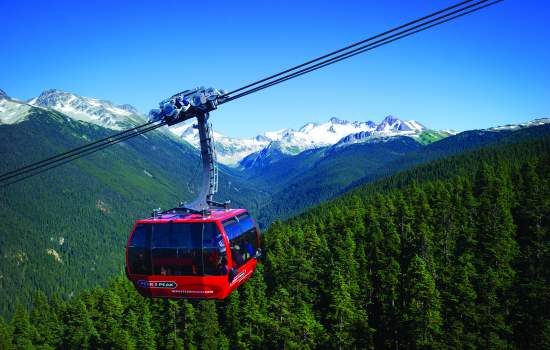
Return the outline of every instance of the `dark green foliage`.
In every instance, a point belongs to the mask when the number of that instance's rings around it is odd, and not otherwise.
[[[218,321],[218,317],[215,301],[204,301],[198,305],[197,314],[197,328],[195,334],[197,344],[200,344],[200,348],[209,350],[224,349],[228,348],[227,340],[220,330],[220,326]]]
[[[70,348],[93,349],[101,344],[99,341],[99,335],[90,316],[85,304],[82,300],[77,300],[67,305],[63,320],[64,326],[64,334],[63,345]],[[99,327],[104,325],[98,323]],[[109,310],[105,310],[105,312],[109,312]]]
[[[515,265],[518,276],[515,290],[517,302],[513,310],[516,333],[521,343],[526,345],[526,348],[544,348],[550,346],[550,287],[550,224],[550,184],[544,176],[549,173],[550,162],[542,163],[526,162],[517,175],[520,181],[519,192],[516,196],[517,202],[514,211],[514,216],[517,227],[517,237],[520,253]]]
[[[430,273],[426,262],[416,254],[411,262],[407,271],[404,286],[405,307],[403,311],[403,341],[407,348],[430,349],[436,349],[440,347],[442,333],[441,330],[442,320],[439,293],[436,288],[434,278]]]
[[[12,320],[12,342],[15,349],[19,350],[23,350],[34,349],[33,342],[37,337],[36,330],[32,324],[30,323],[29,316],[24,307],[20,303],[16,309],[15,313]]]
[[[11,331],[9,327],[6,323],[3,318],[0,317],[0,349],[7,350],[12,350],[13,348]]]
[[[196,191],[199,154],[187,144],[176,141],[169,133],[155,131],[55,169],[7,188],[0,188],[0,292],[6,295],[16,295],[27,308],[31,306],[34,293],[39,289],[49,296],[57,294],[65,299],[84,289],[106,284],[108,280],[122,271],[124,245],[134,219],[148,215],[153,208],[161,207],[167,209],[192,198]],[[478,131],[466,132],[424,145],[425,141],[433,141],[431,131],[419,139],[397,137],[384,141],[310,150],[293,157],[286,156],[258,170],[242,171],[221,166],[218,200],[232,200],[233,205],[249,208],[264,229],[276,219],[286,219],[310,207],[354,188],[422,163],[489,144],[506,143],[550,134],[550,126],[544,125],[515,131]],[[0,169],[7,171],[81,145],[86,141],[102,138],[114,132],[95,125],[78,122],[54,111],[32,108],[27,120],[13,125],[0,125]],[[439,167],[417,168],[414,179],[425,180],[452,175],[451,167],[446,165]],[[0,314],[11,317],[15,310],[10,298],[1,298]],[[395,176],[385,185],[391,187],[407,185],[410,179]],[[435,174],[422,173],[426,169],[438,169]],[[368,191],[378,191],[375,186]]]
[[[58,348],[125,348],[198,349],[205,348],[256,349],[370,349],[477,349],[544,348],[550,345],[549,295],[550,245],[550,136],[531,141],[489,147],[434,162],[357,189],[285,222],[275,222],[263,237],[264,257],[253,277],[226,301],[183,301],[147,300],[139,296],[121,275],[107,287],[84,292],[66,300],[45,302],[44,296],[37,295],[29,316],[23,307],[18,308],[8,326],[0,322],[0,333],[10,338],[1,343],[19,348],[47,347]]]
[[[54,348],[58,347],[61,341],[63,328],[61,327],[61,323],[57,311],[54,307],[50,306],[49,302],[46,296],[43,292],[37,292],[34,298],[32,310],[30,315],[30,319],[37,331],[37,336],[35,340],[36,345],[47,346]]]

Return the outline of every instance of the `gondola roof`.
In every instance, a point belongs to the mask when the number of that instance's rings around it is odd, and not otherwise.
[[[153,223],[176,222],[182,222],[195,221],[199,222],[204,221],[212,221],[225,220],[236,216],[246,212],[245,209],[217,209],[209,211],[211,212],[207,215],[204,215],[196,213],[176,212],[171,213],[171,212],[162,213],[145,219],[137,220],[136,223]]]

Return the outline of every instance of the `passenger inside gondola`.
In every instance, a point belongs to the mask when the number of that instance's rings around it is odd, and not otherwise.
[[[223,275],[227,274],[228,270],[227,269],[227,258],[226,260],[225,256],[220,256],[217,265],[217,275]]]
[[[253,221],[248,214],[245,214],[228,220],[224,223],[224,227],[228,236],[230,243],[231,254],[233,262],[232,267],[234,268],[238,268],[243,265],[249,260],[255,256],[257,249],[256,229]]]

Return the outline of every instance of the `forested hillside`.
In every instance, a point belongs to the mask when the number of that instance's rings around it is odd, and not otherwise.
[[[122,271],[124,248],[135,218],[148,216],[154,208],[170,209],[182,201],[192,199],[196,192],[200,158],[195,149],[188,145],[172,139],[170,135],[155,131],[13,185],[0,188],[0,315],[13,313],[15,299],[28,304],[34,291],[41,290],[48,294],[59,293],[65,298],[84,289],[105,284]],[[95,140],[111,135],[112,131],[93,124],[76,121],[58,112],[34,108],[26,121],[12,125],[0,125],[0,167],[2,173],[81,145],[90,140]],[[230,177],[222,166],[220,173],[220,198],[231,199],[237,205],[245,205],[253,209],[262,193],[235,177]]]
[[[431,163],[360,188],[286,222],[276,222],[264,236],[265,259],[251,279],[224,302],[144,300],[121,275],[106,289],[98,288],[63,301],[37,294],[30,314],[20,305],[11,321],[0,323],[0,347],[85,348],[153,349],[200,348],[208,349],[291,348],[471,349],[546,348],[550,345],[550,136],[534,140],[488,147]]]
[[[306,152],[294,157],[288,157],[265,168],[260,172],[244,174],[258,188],[268,188],[271,193],[271,199],[260,206],[257,214],[261,223],[270,223],[278,219],[286,219],[301,213],[305,209],[326,200],[331,199],[352,189],[424,163],[493,144],[508,143],[550,135],[550,123],[538,123],[535,119],[534,126],[493,130],[477,130],[467,131],[427,144],[422,144],[416,139],[397,137],[381,142],[354,144],[346,147],[324,148]]]

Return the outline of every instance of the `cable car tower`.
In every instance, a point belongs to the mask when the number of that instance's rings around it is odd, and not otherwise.
[[[154,109],[150,111],[149,116],[151,122],[163,121],[169,126],[194,118],[197,118],[197,124],[193,126],[198,129],[203,173],[198,194],[195,200],[189,203],[182,204],[178,207],[168,211],[185,211],[191,213],[200,213],[207,216],[211,208],[222,208],[229,209],[229,200],[223,203],[215,202],[212,197],[218,191],[218,170],[211,123],[209,123],[209,113],[217,108],[218,104],[224,100],[225,91],[212,88],[201,87],[191,90],[187,90],[177,94],[159,103],[159,109]]]

